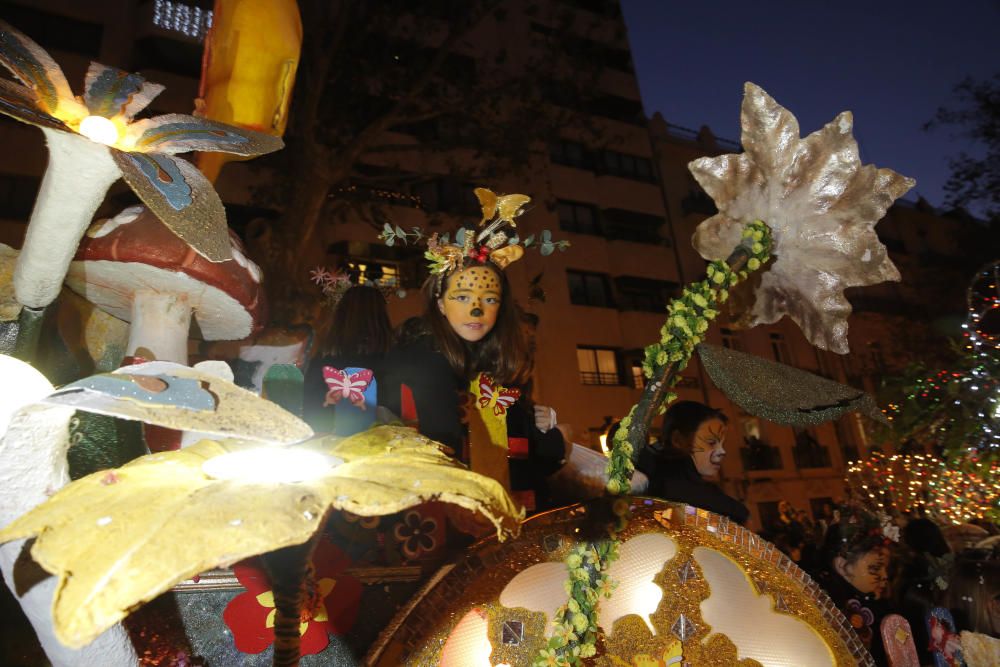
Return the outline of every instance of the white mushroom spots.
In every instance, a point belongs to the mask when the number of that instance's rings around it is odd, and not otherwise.
[[[245,256],[241,247],[234,243],[232,249],[233,260],[237,262],[240,266],[247,270],[254,283],[261,283],[262,274],[260,269],[257,264]]]
[[[99,238],[105,236],[121,226],[135,221],[145,209],[141,206],[132,206],[122,210],[119,214],[111,218],[97,221],[87,230],[87,236],[91,238]]]
[[[112,518],[109,516],[105,516],[97,519],[96,524],[101,527],[108,525],[112,522]]]

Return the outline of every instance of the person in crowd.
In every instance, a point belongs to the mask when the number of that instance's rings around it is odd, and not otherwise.
[[[891,557],[892,531],[877,516],[860,507],[851,506],[842,508],[840,521],[830,526],[822,548],[823,568],[816,579],[847,619],[878,665],[887,664],[880,628],[883,618],[894,611],[889,602],[889,572]]]
[[[773,542],[797,564],[801,564],[803,550],[806,544],[806,529],[801,519],[802,512],[796,510],[788,500],[783,499],[778,502],[778,516],[767,528]]]
[[[918,517],[910,520],[902,529],[902,550],[897,578],[893,587],[895,606],[909,622],[921,664],[929,664],[934,660],[928,650],[929,639],[926,626],[927,615],[930,610],[944,603],[945,591],[950,573],[951,551],[939,527],[928,518]]]
[[[558,423],[553,408],[533,404],[527,391],[533,362],[522,331],[522,319],[515,302],[504,268],[524,251],[517,244],[490,243],[499,238],[495,222],[480,233],[468,229],[455,237],[464,239],[463,246],[429,241],[427,257],[432,258],[432,274],[423,287],[425,306],[422,328],[408,323],[409,335],[386,357],[393,388],[388,407],[408,421],[414,419],[420,432],[446,445],[474,470],[499,480],[530,513],[550,506],[546,478],[563,466],[571,440],[568,427]]]
[[[637,468],[650,479],[646,494],[669,500],[682,502],[726,516],[742,524],[749,518],[749,512],[743,504],[723,492],[720,487],[710,481],[718,476],[726,453],[724,445],[728,419],[721,411],[695,401],[679,401],[670,406],[663,418],[661,441],[647,446],[640,453]]]
[[[958,631],[964,630],[987,635],[1000,639],[1000,561],[991,554],[972,554],[988,556],[984,558],[962,558],[955,566],[947,591],[947,606],[951,609]]]
[[[318,434],[332,432],[338,435],[349,435],[364,429],[374,423],[377,406],[384,403],[384,396],[380,397],[385,356],[394,340],[385,298],[378,288],[355,284],[343,292],[334,309],[331,328],[318,357],[308,367],[304,380],[303,417]]]

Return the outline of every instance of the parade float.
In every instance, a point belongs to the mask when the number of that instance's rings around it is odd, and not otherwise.
[[[4,392],[0,413],[3,504],[0,556],[4,573],[53,664],[203,664],[680,665],[872,665],[851,624],[816,583],[775,546],[726,518],[686,505],[629,495],[637,453],[645,446],[651,422],[675,397],[669,390],[697,351],[717,385],[748,412],[783,423],[812,425],[851,410],[880,414],[865,393],[746,355],[704,346],[705,333],[731,294],[752,324],[773,322],[787,315],[822,349],[847,352],[847,288],[900,279],[873,227],[914,181],[889,170],[861,164],[848,112],[803,139],[795,117],[754,84],[747,84],[741,117],[743,153],[695,160],[690,169],[720,211],[698,227],[693,244],[709,262],[706,276],[669,304],[660,340],[645,348],[646,388],[613,440],[600,497],[523,520],[524,512],[500,483],[455,461],[438,444],[403,426],[380,425],[346,438],[319,435],[277,403],[235,385],[228,369],[215,363],[187,367],[186,336],[193,320],[203,337],[241,338],[259,326],[261,275],[226,230],[221,204],[209,181],[175,152],[218,150],[244,157],[278,149],[280,139],[198,117],[133,118],[158,90],[139,77],[94,64],[82,102],[74,96],[55,62],[31,40],[6,24],[0,26],[0,60],[25,85],[3,84],[0,111],[43,128],[52,155],[21,253],[3,249],[14,298],[3,304],[4,351],[29,362],[39,350],[39,321],[64,285],[130,326],[127,356],[149,360],[54,386],[27,362],[0,356],[4,375],[24,391]],[[455,521],[488,526],[491,532],[431,575],[415,576],[404,567],[352,570],[349,555],[329,537],[331,524],[368,539],[381,518],[396,516],[390,534],[414,555],[434,527],[413,510],[429,502],[444,504]],[[176,446],[76,478],[67,462],[81,415],[97,415],[180,433]],[[122,176],[147,206],[90,225],[106,188]],[[363,647],[339,639],[355,620],[369,632]],[[121,445],[112,429],[99,439],[111,451]],[[378,606],[399,614],[376,621]],[[38,244],[50,250],[41,271]]]

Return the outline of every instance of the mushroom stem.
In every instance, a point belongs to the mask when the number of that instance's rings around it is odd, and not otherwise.
[[[126,352],[127,356],[138,356],[147,360],[170,361],[187,365],[187,350],[192,310],[187,295],[168,292],[160,292],[150,289],[140,289],[135,292],[133,298],[131,327]]]
[[[17,261],[13,279],[17,299],[22,305],[38,309],[48,306],[57,297],[79,242],[108,189],[121,175],[110,154],[108,147],[73,133],[46,128],[41,128],[46,137],[49,150],[49,163],[40,187],[21,251]]]

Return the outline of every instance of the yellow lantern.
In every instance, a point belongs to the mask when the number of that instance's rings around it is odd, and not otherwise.
[[[296,0],[216,0],[213,12],[213,25],[206,39],[204,60],[199,95],[203,104],[199,111],[204,117],[280,137],[285,131],[302,41],[302,26]],[[228,158],[202,153],[197,158],[198,167],[213,183]]]

